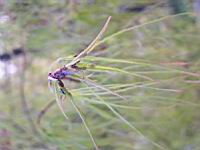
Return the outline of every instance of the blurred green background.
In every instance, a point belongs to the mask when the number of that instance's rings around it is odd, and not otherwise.
[[[136,26],[136,28],[112,38],[97,46],[90,55],[95,56],[84,60],[84,62],[116,68],[120,68],[123,72],[118,72],[103,70],[88,70],[84,71],[98,84],[109,88],[126,98],[125,100],[93,86],[88,86],[82,83],[64,82],[71,91],[77,104],[83,112],[98,146],[102,150],[155,150],[159,149],[174,150],[200,150],[200,106],[199,102],[200,94],[200,73],[199,69],[200,59],[200,0],[195,0],[0,0],[0,90],[0,150],[94,150],[93,145],[80,118],[67,99],[64,105],[70,120],[66,121],[56,104],[54,105],[42,116],[40,124],[36,124],[38,116],[47,103],[55,99],[54,95],[48,90],[47,77],[50,65],[57,59],[74,55],[82,50],[93,40],[100,30],[108,16],[113,16],[104,37],[111,35],[123,29]],[[126,119],[134,128],[130,128],[125,121],[115,114],[98,99],[102,99]],[[153,80],[147,80],[147,76]],[[122,61],[130,61],[125,63]]]

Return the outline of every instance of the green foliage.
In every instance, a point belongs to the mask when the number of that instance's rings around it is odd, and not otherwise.
[[[173,13],[177,14],[178,13],[182,13],[187,11],[186,2],[186,0],[169,0],[169,3],[173,12]]]
[[[94,149],[90,138],[79,115],[85,119],[88,127],[99,148],[103,150],[125,150],[140,149],[144,150],[169,149],[175,150],[191,148],[196,149],[200,148],[199,123],[199,59],[199,31],[192,19],[196,18],[189,9],[186,13],[174,15],[167,14],[171,8],[166,5],[167,1],[145,0],[131,1],[111,0],[107,1],[97,0],[91,1],[87,0],[77,1],[59,1],[50,0],[44,1],[35,0],[23,1],[7,0],[3,10],[10,13],[12,19],[4,24],[0,24],[4,38],[0,39],[5,43],[4,47],[7,51],[18,46],[24,46],[29,62],[27,67],[24,88],[25,97],[32,119],[37,129],[37,133],[32,132],[31,126],[22,107],[20,92],[20,73],[11,76],[10,82],[0,79],[2,87],[0,94],[0,132],[5,129],[10,133],[7,137],[0,137],[0,150],[3,141],[8,141],[12,144],[6,144],[11,149],[36,149],[83,150]],[[109,15],[113,16],[104,37],[97,43],[97,47],[88,56],[83,58],[78,66],[87,68],[79,77],[83,75],[96,83],[77,83],[65,81],[65,85],[72,94],[73,101],[68,97],[63,101],[63,108],[69,120],[64,118],[57,105],[52,105],[42,117],[39,126],[36,122],[39,113],[49,101],[55,100],[55,96],[47,88],[47,77],[51,64],[57,60],[53,66],[53,70],[63,66],[72,60],[74,54],[83,50],[97,34],[105,20]],[[123,5],[131,7],[139,4],[147,5],[147,9],[139,13],[133,12],[120,12],[119,10]],[[175,12],[182,12],[186,10],[181,3]],[[79,114],[75,110],[81,110]],[[187,16],[191,19],[181,16]]]

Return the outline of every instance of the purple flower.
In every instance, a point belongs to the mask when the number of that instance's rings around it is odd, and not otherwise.
[[[71,75],[73,75],[75,73],[69,70],[62,70],[62,72],[61,73],[66,76]]]

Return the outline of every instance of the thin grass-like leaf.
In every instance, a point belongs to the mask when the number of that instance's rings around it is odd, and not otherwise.
[[[89,54],[96,46],[96,44],[100,38],[101,38],[107,27],[111,19],[111,16],[109,16],[106,22],[101,30],[97,36],[89,45],[86,49],[85,49],[79,54],[69,63],[64,66],[67,67],[72,65],[76,63],[80,60],[80,58],[87,54]]]
[[[67,96],[70,100],[71,103],[80,117],[89,135],[91,140],[92,140],[94,146],[96,150],[100,150],[99,149],[94,139],[89,127],[85,119],[84,120],[84,116],[82,112],[75,103],[71,94],[70,95],[68,94]]]
[[[96,82],[93,81],[88,78],[83,78],[85,79],[80,79],[81,81],[94,86],[101,89],[106,91],[113,95],[114,95],[120,98],[121,99],[125,100],[127,99],[117,93],[113,91],[112,91],[109,89],[101,85],[96,83]]]
[[[122,34],[126,32],[140,28],[148,25],[163,21],[164,20],[177,17],[180,16],[190,15],[194,15],[194,13],[192,12],[182,12],[184,13],[180,13],[178,14],[165,16],[154,20],[152,20],[148,22],[134,26],[120,30],[119,31],[114,33],[109,36],[104,38],[104,39],[100,41],[95,45],[97,46],[113,38]]]
[[[120,114],[111,106],[103,100],[100,96],[96,95],[95,91],[94,93],[93,91],[90,92],[93,92],[93,93],[97,99],[98,99],[108,107],[118,118],[126,124],[137,133],[143,137],[148,141],[158,148],[163,149],[161,150],[166,150],[166,148],[165,148],[159,144],[153,141],[147,137],[140,131],[127,120]],[[87,86],[89,85],[87,84],[86,84]]]
[[[56,99],[56,101],[60,110],[64,116],[66,120],[69,120],[68,116],[65,114],[61,101],[62,100],[63,102],[64,97],[62,94],[59,98],[59,94],[60,92],[58,88],[58,83],[56,82],[53,83],[54,92]],[[63,99],[60,99],[61,98]]]

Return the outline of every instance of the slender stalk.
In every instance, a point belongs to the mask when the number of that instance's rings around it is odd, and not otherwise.
[[[57,85],[57,83],[54,83],[54,92],[56,97],[56,101],[60,110],[64,116],[66,120],[69,120],[68,116],[65,114],[64,109],[61,103],[58,93],[59,93]],[[64,97],[63,97],[61,98],[66,98]]]
[[[45,114],[56,102],[56,100],[51,100],[53,101],[48,102],[45,106],[39,113],[37,119],[37,121],[36,121],[39,126],[42,118]]]
[[[112,112],[123,122],[128,125],[131,129],[144,138],[151,143],[156,147],[163,150],[166,150],[166,148],[165,148],[159,144],[153,141],[147,137],[138,129],[134,126],[119,113],[110,105],[107,103],[99,96],[94,92],[92,90],[92,92],[95,96],[97,99],[98,99],[110,109],[111,111]],[[87,84],[86,84],[87,86],[89,85]]]
[[[97,45],[98,39],[99,41],[105,31],[111,19],[111,16],[109,16],[106,22],[101,30],[94,40],[90,43],[88,47],[85,49],[79,54],[69,63],[64,66],[67,67],[68,67],[76,63],[80,60],[80,58],[86,55],[92,51]]]
[[[102,40],[96,43],[96,47],[97,46],[117,36],[129,31],[137,29],[143,27],[147,25],[153,24],[167,19],[176,17],[181,16],[193,14],[194,16],[194,13],[190,12],[183,12],[185,13],[180,13],[178,14],[165,16],[154,20],[149,21],[145,23],[134,26],[120,30],[114,33],[109,36],[106,37]]]
[[[72,96],[71,95],[70,93],[69,98],[71,103],[77,112],[81,119],[90,137],[90,139],[91,139],[96,150],[100,150],[99,149],[94,139],[92,134],[86,121],[84,118],[84,116],[82,112],[75,103]]]
[[[27,57],[23,56],[22,64],[20,65],[22,65],[22,69],[20,70],[19,71],[20,76],[19,83],[19,94],[21,103],[21,107],[26,118],[32,131],[32,134],[33,132],[36,136],[38,134],[37,129],[32,118],[31,113],[29,109],[27,100],[25,94],[25,90],[26,76],[25,78],[26,72],[26,67],[25,69],[26,63],[26,58]]]

